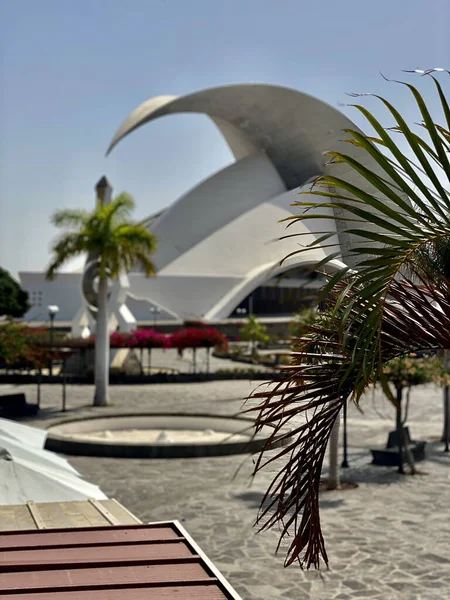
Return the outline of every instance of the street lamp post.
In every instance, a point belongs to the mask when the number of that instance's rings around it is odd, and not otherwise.
[[[245,316],[247,312],[246,308],[242,307],[240,307],[236,309],[236,313],[239,317],[240,318],[245,318]],[[239,334],[239,331],[238,332]]]
[[[153,327],[157,326],[156,325],[157,319],[160,313],[161,313],[161,309],[159,307],[153,306],[150,309],[151,314],[152,312],[153,322]]]
[[[347,419],[348,399],[346,398],[344,403],[343,410],[343,460],[341,466],[343,468],[349,468],[348,457],[348,451],[347,428]]]
[[[153,327],[155,328],[158,316],[161,312],[161,308],[160,308],[156,306],[152,305],[150,309],[151,315],[152,313],[153,323]],[[148,372],[151,376],[151,348],[148,348],[148,361],[147,369],[148,367]]]
[[[52,352],[54,341],[54,321],[55,317],[59,310],[59,307],[56,305],[48,305],[48,313],[50,321],[50,353]],[[49,363],[49,377],[51,381],[52,376],[53,362],[51,357]]]

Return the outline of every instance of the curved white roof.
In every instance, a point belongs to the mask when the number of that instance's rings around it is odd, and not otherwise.
[[[263,84],[238,84],[202,90],[182,97],[160,96],[147,100],[132,112],[121,125],[108,148],[108,153],[125,137],[140,126],[166,115],[189,112],[205,114],[213,120],[234,154],[237,161],[201,183],[147,223],[158,238],[159,246],[154,260],[158,273],[156,277],[146,280],[137,272],[130,276],[131,291],[140,296],[146,296],[159,305],[182,317],[201,317],[222,318],[228,316],[246,295],[266,280],[289,267],[315,263],[337,248],[318,248],[294,257],[280,267],[280,261],[299,246],[312,242],[320,233],[336,226],[333,220],[304,222],[295,229],[306,232],[305,237],[273,242],[286,232],[278,221],[293,214],[294,193],[320,174],[328,173],[339,176],[345,166],[325,164],[325,153],[332,150],[351,154],[373,170],[377,167],[366,152],[350,144],[344,144],[345,129],[359,130],[346,116],[327,104],[306,94],[279,86]],[[344,230],[346,225],[338,221],[335,242],[341,246],[343,259],[348,262],[351,238]],[[367,185],[356,172],[346,173],[346,178],[357,184]]]
[[[258,152],[264,152],[276,168],[288,189],[294,189],[324,170],[324,153],[332,148],[337,151],[341,143],[343,130],[347,128],[358,129],[348,118],[336,109],[310,95],[280,86],[264,84],[235,84],[207,89],[180,97],[170,96],[160,96],[151,98],[140,105],[125,119],[112,140],[107,152],[111,152],[116,144],[134,130],[151,121],[166,115],[181,113],[201,113],[211,118],[216,124],[237,160]]]

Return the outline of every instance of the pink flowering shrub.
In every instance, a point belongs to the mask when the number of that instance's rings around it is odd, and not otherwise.
[[[152,329],[143,329],[132,331],[130,335],[130,341],[131,347],[144,348],[167,348],[171,347],[171,341],[170,336],[156,331]]]
[[[110,336],[110,343],[111,347],[120,348],[166,348],[171,347],[171,343],[170,336],[157,332],[151,329],[143,329],[130,332],[112,332]]]
[[[218,347],[222,349],[226,349],[228,345],[228,341],[227,337],[217,330],[207,326],[197,327],[192,327],[184,328],[169,334],[160,333],[152,329],[141,329],[130,332],[122,332],[118,331],[110,333],[110,347],[115,348],[176,348],[180,350],[187,348],[204,348]],[[65,341],[65,345],[74,348],[93,348],[95,344],[95,336],[92,336],[87,339],[73,339]]]
[[[0,326],[0,364],[8,366],[19,366],[27,368],[40,368],[48,364],[49,360],[59,359],[62,355],[55,347],[62,344],[53,343],[51,349],[48,338],[49,332],[44,328],[31,328],[19,323],[8,322]]]
[[[191,327],[176,331],[171,335],[172,347],[182,350],[189,348],[216,347],[225,348],[228,344],[227,338],[219,331],[209,327],[195,328]]]

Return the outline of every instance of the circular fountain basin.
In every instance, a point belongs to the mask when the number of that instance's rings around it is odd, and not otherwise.
[[[272,427],[264,427],[256,434],[253,420],[240,417],[229,417],[213,415],[147,413],[143,414],[105,416],[59,422],[49,428],[45,448],[60,453],[76,455],[131,458],[182,458],[236,454],[257,452],[264,448],[273,432]],[[271,444],[271,449],[288,443],[289,439],[278,436]]]

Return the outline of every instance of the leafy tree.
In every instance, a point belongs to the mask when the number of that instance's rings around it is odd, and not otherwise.
[[[295,338],[301,338],[304,334],[308,332],[309,326],[313,324],[316,320],[319,314],[316,308],[302,308],[298,310],[289,326],[290,332],[294,339],[295,344]]]
[[[302,342],[311,330],[311,326],[318,322],[320,315],[317,308],[303,307],[295,314],[293,321],[290,324],[290,330],[293,337],[292,347],[294,351],[300,349]],[[339,461],[339,442],[340,420],[338,417],[333,426],[328,444],[329,456],[329,470],[327,484],[327,489],[332,490],[341,488],[341,477]]]
[[[9,272],[1,268],[0,269],[0,316],[6,315],[15,318],[21,318],[30,308],[28,292],[24,291],[16,281],[12,278]]]
[[[299,560],[308,568],[328,560],[320,525],[318,494],[324,454],[333,426],[349,395],[357,402],[371,383],[379,380],[387,396],[396,404],[396,399],[389,388],[383,368],[393,358],[417,351],[450,348],[450,283],[447,277],[435,278],[435,271],[428,261],[419,261],[423,251],[436,249],[442,240],[450,239],[450,194],[445,186],[450,180],[450,108],[444,91],[433,71],[421,72],[432,80],[443,110],[444,125],[436,123],[418,89],[409,83],[396,82],[411,92],[421,119],[418,129],[409,126],[392,104],[383,98],[379,98],[396,125],[386,130],[364,106],[356,105],[374,131],[374,135],[368,137],[359,131],[349,130],[349,153],[329,152],[330,161],[341,165],[342,178],[330,173],[318,178],[312,191],[320,202],[300,201],[301,210],[298,221],[321,217],[329,220],[329,211],[320,216],[320,208],[334,209],[339,216],[348,215],[351,223],[346,232],[352,236],[351,259],[352,268],[345,267],[330,278],[321,295],[326,299],[325,312],[300,343],[295,366],[282,382],[277,382],[271,389],[253,393],[262,402],[251,410],[257,411],[257,426],[274,425],[273,436],[277,436],[290,418],[295,418],[296,442],[265,496],[259,517],[267,528],[281,522],[282,537],[292,534],[286,564]],[[351,149],[356,146],[368,159],[364,164],[355,158]],[[331,237],[331,231],[317,240],[318,245]],[[261,456],[256,465],[257,472],[265,462]],[[394,137],[402,140],[408,148],[400,147]],[[314,215],[307,208],[316,207]],[[283,449],[277,456],[286,455]]]
[[[52,218],[54,226],[68,230],[55,241],[52,249],[53,257],[46,273],[47,278],[52,279],[63,264],[74,257],[86,253],[91,256],[98,256],[99,266],[98,307],[95,342],[95,389],[94,406],[108,405],[109,357],[109,337],[108,280],[117,278],[121,272],[130,270],[136,263],[140,264],[147,276],[153,275],[155,271],[150,256],[156,249],[156,237],[143,226],[132,222],[128,219],[136,204],[131,196],[122,192],[119,196],[106,205],[100,202],[94,211],[70,210],[57,211]]]
[[[244,326],[240,328],[239,333],[240,336],[243,341],[247,341],[251,343],[251,350],[254,354],[258,342],[262,343],[266,343],[270,340],[270,336],[267,332],[267,326],[262,323],[257,319],[255,315],[249,315],[247,322]]]
[[[409,448],[404,428],[407,418],[410,400],[410,393],[412,386],[420,385],[432,382],[439,383],[442,378],[444,371],[442,362],[435,356],[426,356],[419,358],[414,354],[392,359],[383,366],[383,375],[387,381],[393,384],[396,390],[396,427],[398,444],[399,460],[399,472],[404,474],[403,467],[403,456],[410,466],[411,474],[416,474],[413,455]],[[402,416],[403,393],[404,388],[407,390],[406,397],[406,405]]]

